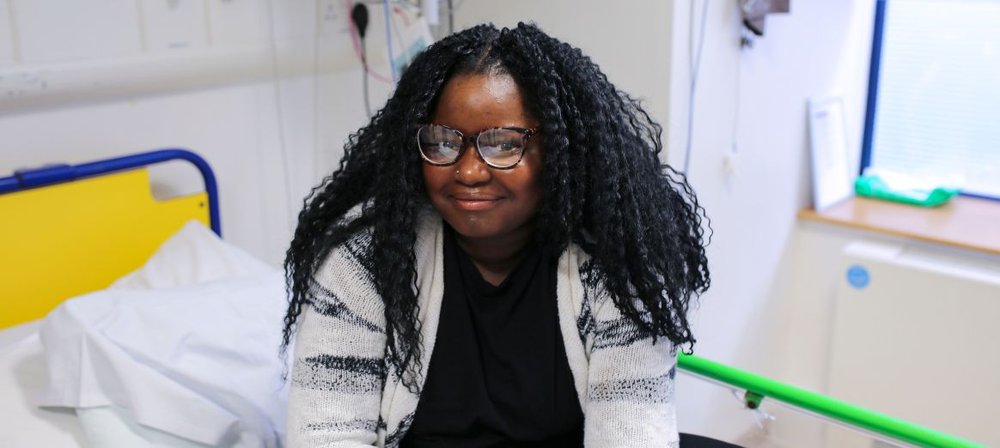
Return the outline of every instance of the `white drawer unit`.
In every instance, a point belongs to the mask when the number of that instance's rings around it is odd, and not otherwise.
[[[1000,258],[921,245],[875,243],[862,241],[847,245],[842,251],[841,280],[837,286],[831,338],[831,354],[828,392],[831,396],[877,411],[990,446],[1000,446],[1000,345]],[[827,447],[864,447],[887,446],[861,435],[830,426],[827,431]]]

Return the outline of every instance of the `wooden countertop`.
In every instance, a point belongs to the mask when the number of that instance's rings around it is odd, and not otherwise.
[[[926,208],[860,197],[853,197],[819,212],[810,209],[799,211],[799,218],[888,233],[888,234],[1000,255],[1000,201],[958,196],[945,205],[935,208]]]

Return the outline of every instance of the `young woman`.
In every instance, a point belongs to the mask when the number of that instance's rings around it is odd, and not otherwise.
[[[678,444],[673,398],[676,348],[695,343],[686,317],[691,300],[710,285],[702,229],[703,212],[682,176],[660,162],[660,129],[634,99],[617,90],[585,55],[528,24],[511,29],[482,25],[457,33],[428,48],[408,68],[385,107],[349,140],[340,166],[308,198],[286,260],[291,301],[285,320],[285,344],[296,338],[288,423],[289,446],[483,447],[487,446],[662,447]]]

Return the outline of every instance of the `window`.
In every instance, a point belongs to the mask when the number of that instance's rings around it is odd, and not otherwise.
[[[872,166],[910,174],[936,176],[959,175],[964,178],[964,194],[1000,199],[1000,0],[877,0],[862,162],[862,168]]]

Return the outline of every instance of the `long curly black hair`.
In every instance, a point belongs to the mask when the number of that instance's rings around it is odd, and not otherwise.
[[[675,344],[691,347],[695,341],[687,317],[690,303],[711,284],[705,252],[704,213],[684,176],[660,161],[661,129],[632,97],[618,90],[591,60],[578,49],[549,36],[534,25],[522,23],[512,29],[480,25],[446,37],[416,57],[400,79],[393,95],[368,124],[349,137],[339,168],[323,180],[306,199],[285,263],[290,302],[284,321],[283,347],[288,347],[298,317],[310,300],[310,279],[330,251],[361,230],[371,231],[371,249],[362,262],[370,274],[385,309],[388,363],[409,388],[421,366],[414,246],[418,211],[430,205],[424,190],[420,158],[414,135],[419,125],[429,122],[442,87],[453,75],[474,73],[511,75],[522,89],[544,140],[543,197],[537,220],[536,241],[560,252],[573,242],[590,255],[593,269],[622,313],[653,337],[665,337]],[[345,213],[360,204],[362,213],[348,217]]]

